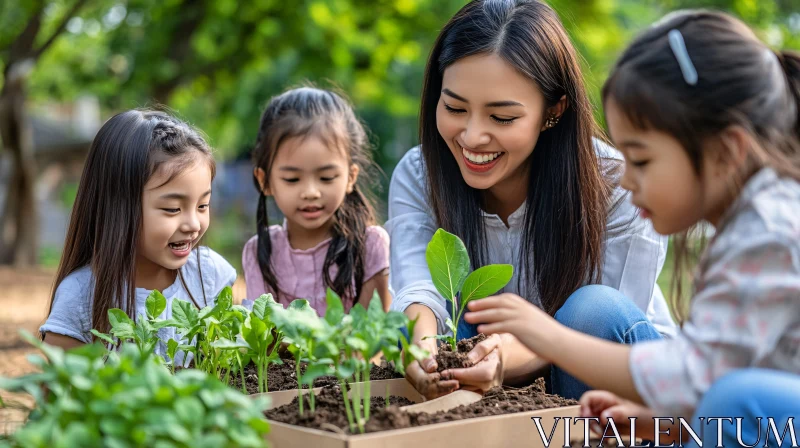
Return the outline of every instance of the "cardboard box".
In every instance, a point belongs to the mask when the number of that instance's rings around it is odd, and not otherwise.
[[[550,447],[564,447],[564,417],[579,417],[579,406],[566,407],[495,416],[474,418],[451,422],[359,435],[342,435],[326,431],[295,426],[269,420],[270,430],[267,439],[273,448],[306,447],[323,448],[396,448],[449,447],[517,447],[534,448],[545,447],[532,417],[540,417],[545,436],[549,437],[556,417],[562,417],[553,433]],[[384,397],[388,386],[390,395],[403,396],[415,402],[421,402],[425,399],[404,379],[371,381],[371,395],[377,397]],[[263,393],[271,399],[270,409],[290,403],[297,394],[297,390]],[[570,439],[583,441],[583,423],[570,424]]]

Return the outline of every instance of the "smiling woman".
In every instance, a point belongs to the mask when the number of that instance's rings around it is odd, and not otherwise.
[[[504,292],[516,293],[574,329],[603,338],[629,343],[673,334],[675,327],[656,281],[666,254],[666,240],[638,215],[628,196],[618,187],[621,155],[607,144],[595,121],[583,82],[577,54],[553,9],[538,0],[475,0],[466,5],[444,27],[433,48],[427,65],[420,115],[421,147],[410,150],[397,166],[390,185],[388,230],[391,237],[392,286],[396,294],[393,308],[419,320],[415,340],[435,353],[433,341],[422,337],[445,333],[448,302],[437,291],[426,268],[425,248],[438,227],[462,238],[474,268],[487,264],[511,264],[515,272]],[[407,369],[408,377],[424,395],[434,396],[459,386],[484,390],[500,382],[527,383],[547,363],[507,336],[490,338],[476,346],[470,356],[477,366],[435,373],[437,364],[431,360]],[[553,390],[567,397],[578,397],[587,387],[554,367],[551,377]],[[476,326],[457,322],[460,338],[476,334]]]

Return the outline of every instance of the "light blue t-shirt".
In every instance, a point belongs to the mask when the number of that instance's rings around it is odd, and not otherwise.
[[[57,288],[49,317],[40,328],[40,332],[49,332],[67,336],[85,343],[92,343],[92,299],[94,280],[90,266],[85,266],[68,275]],[[237,276],[235,269],[220,255],[207,247],[201,246],[190,255],[186,263],[180,270],[184,282],[199,306],[212,305],[219,292],[226,286],[232,286]],[[179,276],[176,281],[162,292],[167,300],[166,310],[159,316],[162,320],[171,318],[173,301],[175,298],[191,302],[191,299]],[[161,340],[156,349],[156,353],[165,357],[165,340],[178,339],[173,327],[159,329],[159,336]],[[146,314],[145,307],[145,300],[152,290],[136,288],[136,300],[135,311],[137,316]]]

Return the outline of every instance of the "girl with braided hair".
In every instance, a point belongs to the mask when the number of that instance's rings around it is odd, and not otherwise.
[[[146,110],[130,110],[114,116],[104,124],[91,144],[80,182],[52,295],[49,316],[40,331],[47,343],[68,348],[92,341],[91,328],[105,333],[109,330],[108,309],[120,308],[133,318],[145,314],[145,300],[152,290],[160,290],[167,299],[166,308],[160,318],[171,318],[174,298],[193,302],[199,308],[211,303],[222,289],[233,284],[236,278],[235,269],[217,253],[198,244],[209,226],[210,216],[211,183],[215,173],[215,164],[210,147],[197,131],[186,124],[162,112]],[[174,328],[164,328],[158,331],[162,342],[175,337]],[[159,342],[155,352],[165,357],[165,343]]]
[[[243,251],[243,268],[249,300],[271,292],[278,302],[287,305],[296,298],[307,299],[320,316],[326,312],[326,291],[329,287],[342,298],[346,312],[357,302],[367,307],[376,292],[386,310],[391,300],[388,288],[389,244],[388,234],[376,224],[373,202],[365,185],[373,166],[366,130],[353,111],[352,106],[341,96],[331,91],[308,87],[290,90],[272,99],[263,114],[252,157],[254,168],[254,182],[259,195],[256,223],[257,234],[248,241]],[[272,197],[284,216],[283,225],[268,225],[267,197]]]

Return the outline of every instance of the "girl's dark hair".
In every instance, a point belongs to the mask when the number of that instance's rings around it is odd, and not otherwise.
[[[603,102],[613,101],[631,123],[641,129],[653,129],[667,133],[679,141],[690,159],[697,175],[701,173],[705,143],[728,127],[737,126],[746,130],[754,138],[748,168],[739,183],[761,167],[770,166],[781,175],[800,179],[800,54],[788,52],[776,53],[771,50],[741,21],[724,13],[700,10],[688,10],[670,14],[637,37],[620,58],[603,88]],[[689,250],[688,237],[690,230],[674,237],[676,267],[673,276],[674,312],[679,320],[683,320],[687,309],[681,280],[689,264],[696,260],[697,246]],[[695,85],[687,83],[668,39],[670,30],[678,30],[682,36],[690,59],[699,76]]]
[[[252,156],[253,167],[262,169],[266,174],[264,187],[268,187],[269,175],[280,145],[287,140],[296,137],[317,136],[334,148],[340,148],[347,153],[351,163],[358,165],[360,169],[358,180],[351,193],[347,194],[342,205],[335,211],[331,228],[332,238],[323,266],[325,284],[336,292],[347,303],[354,304],[360,295],[365,271],[366,245],[366,228],[377,223],[369,184],[372,180],[373,163],[370,153],[371,146],[364,126],[357,118],[350,103],[341,95],[331,91],[310,87],[292,89],[271,99],[262,115],[258,134]],[[271,245],[267,201],[258,180],[254,175],[254,183],[259,195],[256,223],[258,240],[257,259],[266,286],[278,295],[285,294],[280,288],[271,265]],[[330,278],[330,268],[335,265],[338,270],[334,279]],[[353,281],[356,287],[354,292],[352,287]]]
[[[142,200],[144,187],[154,173],[163,172],[170,181],[200,157],[209,163],[213,179],[215,172],[215,165],[210,148],[200,134],[185,123],[160,111],[142,110],[130,110],[111,117],[99,130],[90,147],[82,174],[70,220],[63,252],[57,274],[50,305],[51,312],[57,288],[68,275],[85,266],[90,266],[94,282],[92,294],[92,328],[102,332],[109,331],[108,312],[109,308],[120,308],[135,320],[135,279],[138,242],[141,238],[142,220]]]
[[[438,131],[436,121],[436,109],[440,98],[444,70],[459,59],[476,54],[495,54],[535,83],[545,97],[547,107],[554,106],[565,94],[568,106],[557,125],[541,134],[527,163],[529,175],[524,233],[519,250],[529,300],[537,294],[545,311],[553,315],[563,304],[569,295],[585,283],[599,281],[603,240],[612,184],[605,177],[593,144],[593,137],[602,135],[593,118],[592,107],[586,92],[576,52],[555,12],[544,3],[534,0],[475,0],[463,7],[443,28],[430,54],[425,76],[420,117],[420,133],[431,206],[438,225],[464,240],[474,267],[482,265],[487,257],[485,226],[481,217],[482,192],[469,186],[460,174],[458,165]]]

